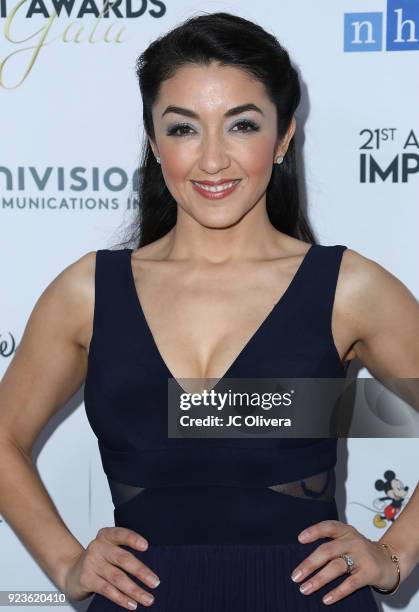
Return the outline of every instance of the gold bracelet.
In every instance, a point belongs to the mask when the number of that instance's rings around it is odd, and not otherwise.
[[[398,555],[394,553],[392,553],[390,549],[391,545],[385,543],[377,542],[375,543],[379,545],[389,552],[391,560],[396,566],[397,570],[397,580],[395,584],[392,588],[387,590],[383,589],[373,586],[372,587],[375,591],[381,594],[392,594],[396,592],[400,584],[400,564],[399,566],[400,559]]]

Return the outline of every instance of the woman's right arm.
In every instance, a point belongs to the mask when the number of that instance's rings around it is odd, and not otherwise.
[[[146,577],[152,572],[129,552],[119,548],[123,544],[144,551],[137,541],[142,537],[133,531],[118,527],[102,528],[86,550],[70,532],[58,513],[32,462],[32,447],[37,437],[50,418],[71,398],[84,382],[87,368],[87,351],[92,331],[94,300],[94,288],[95,252],[89,252],[64,270],[51,282],[38,299],[28,320],[20,343],[0,384],[0,512],[53,582],[72,599],[82,599],[95,592],[101,593],[119,605],[132,609],[127,603],[129,598],[140,601],[145,592],[123,570],[129,571],[151,586]]]

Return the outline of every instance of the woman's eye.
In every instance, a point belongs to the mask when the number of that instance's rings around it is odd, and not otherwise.
[[[179,124],[168,128],[167,135],[172,136],[181,136],[186,135],[189,133],[186,131],[192,129],[189,125],[185,124]],[[181,130],[181,133],[179,133],[179,130]]]
[[[167,133],[168,136],[172,136],[179,137],[188,135],[194,132],[193,128],[187,124],[178,124],[168,128]],[[259,126],[252,121],[248,120],[241,120],[236,123],[231,130],[245,133],[259,130]],[[237,130],[234,128],[238,128]]]
[[[246,132],[257,131],[259,130],[259,126],[252,121],[248,120],[242,120],[238,122],[233,126],[234,128],[238,126],[243,126],[246,128],[251,128],[249,129],[240,129],[237,131]]]

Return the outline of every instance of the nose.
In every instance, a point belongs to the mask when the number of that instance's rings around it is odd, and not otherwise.
[[[222,137],[218,134],[212,134],[205,137],[202,142],[199,159],[199,169],[209,174],[217,174],[222,170],[229,167],[230,163],[230,158],[225,148],[225,144]]]

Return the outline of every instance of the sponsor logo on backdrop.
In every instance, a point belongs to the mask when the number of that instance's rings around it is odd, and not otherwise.
[[[393,470],[386,470],[381,478],[375,480],[374,488],[382,494],[378,497],[375,497],[372,501],[370,506],[359,502],[353,501],[348,503],[360,506],[374,514],[372,518],[373,525],[379,529],[390,526],[397,518],[408,499],[409,486],[405,485],[403,481],[399,478]]]
[[[138,186],[138,169],[134,171],[132,176],[127,173],[125,169],[116,166],[107,168],[77,166],[73,167],[52,166],[46,167],[22,166],[15,168],[0,166],[0,209],[7,210],[49,209],[62,210],[101,210],[116,209],[123,207],[130,209],[137,208],[138,202],[133,193],[133,186]]]
[[[419,176],[419,141],[413,129],[407,131],[394,128],[386,128],[362,129],[359,133],[361,142],[360,147],[360,183],[388,182],[395,183],[407,183],[414,176]]]
[[[6,358],[11,356],[14,352],[16,348],[16,342],[14,336],[10,332],[6,334],[0,332],[0,357],[4,357]]]
[[[419,51],[419,0],[387,0],[386,12],[356,12],[344,14],[344,52],[402,51]]]
[[[162,18],[166,12],[166,4],[160,0],[100,0],[17,0],[0,0],[0,42],[9,46],[11,51],[0,57],[0,87],[7,89],[15,89],[24,82],[45,53],[51,52],[50,43],[64,43],[68,46],[84,44],[122,44],[129,38],[126,25],[130,25],[128,20],[143,18]]]

